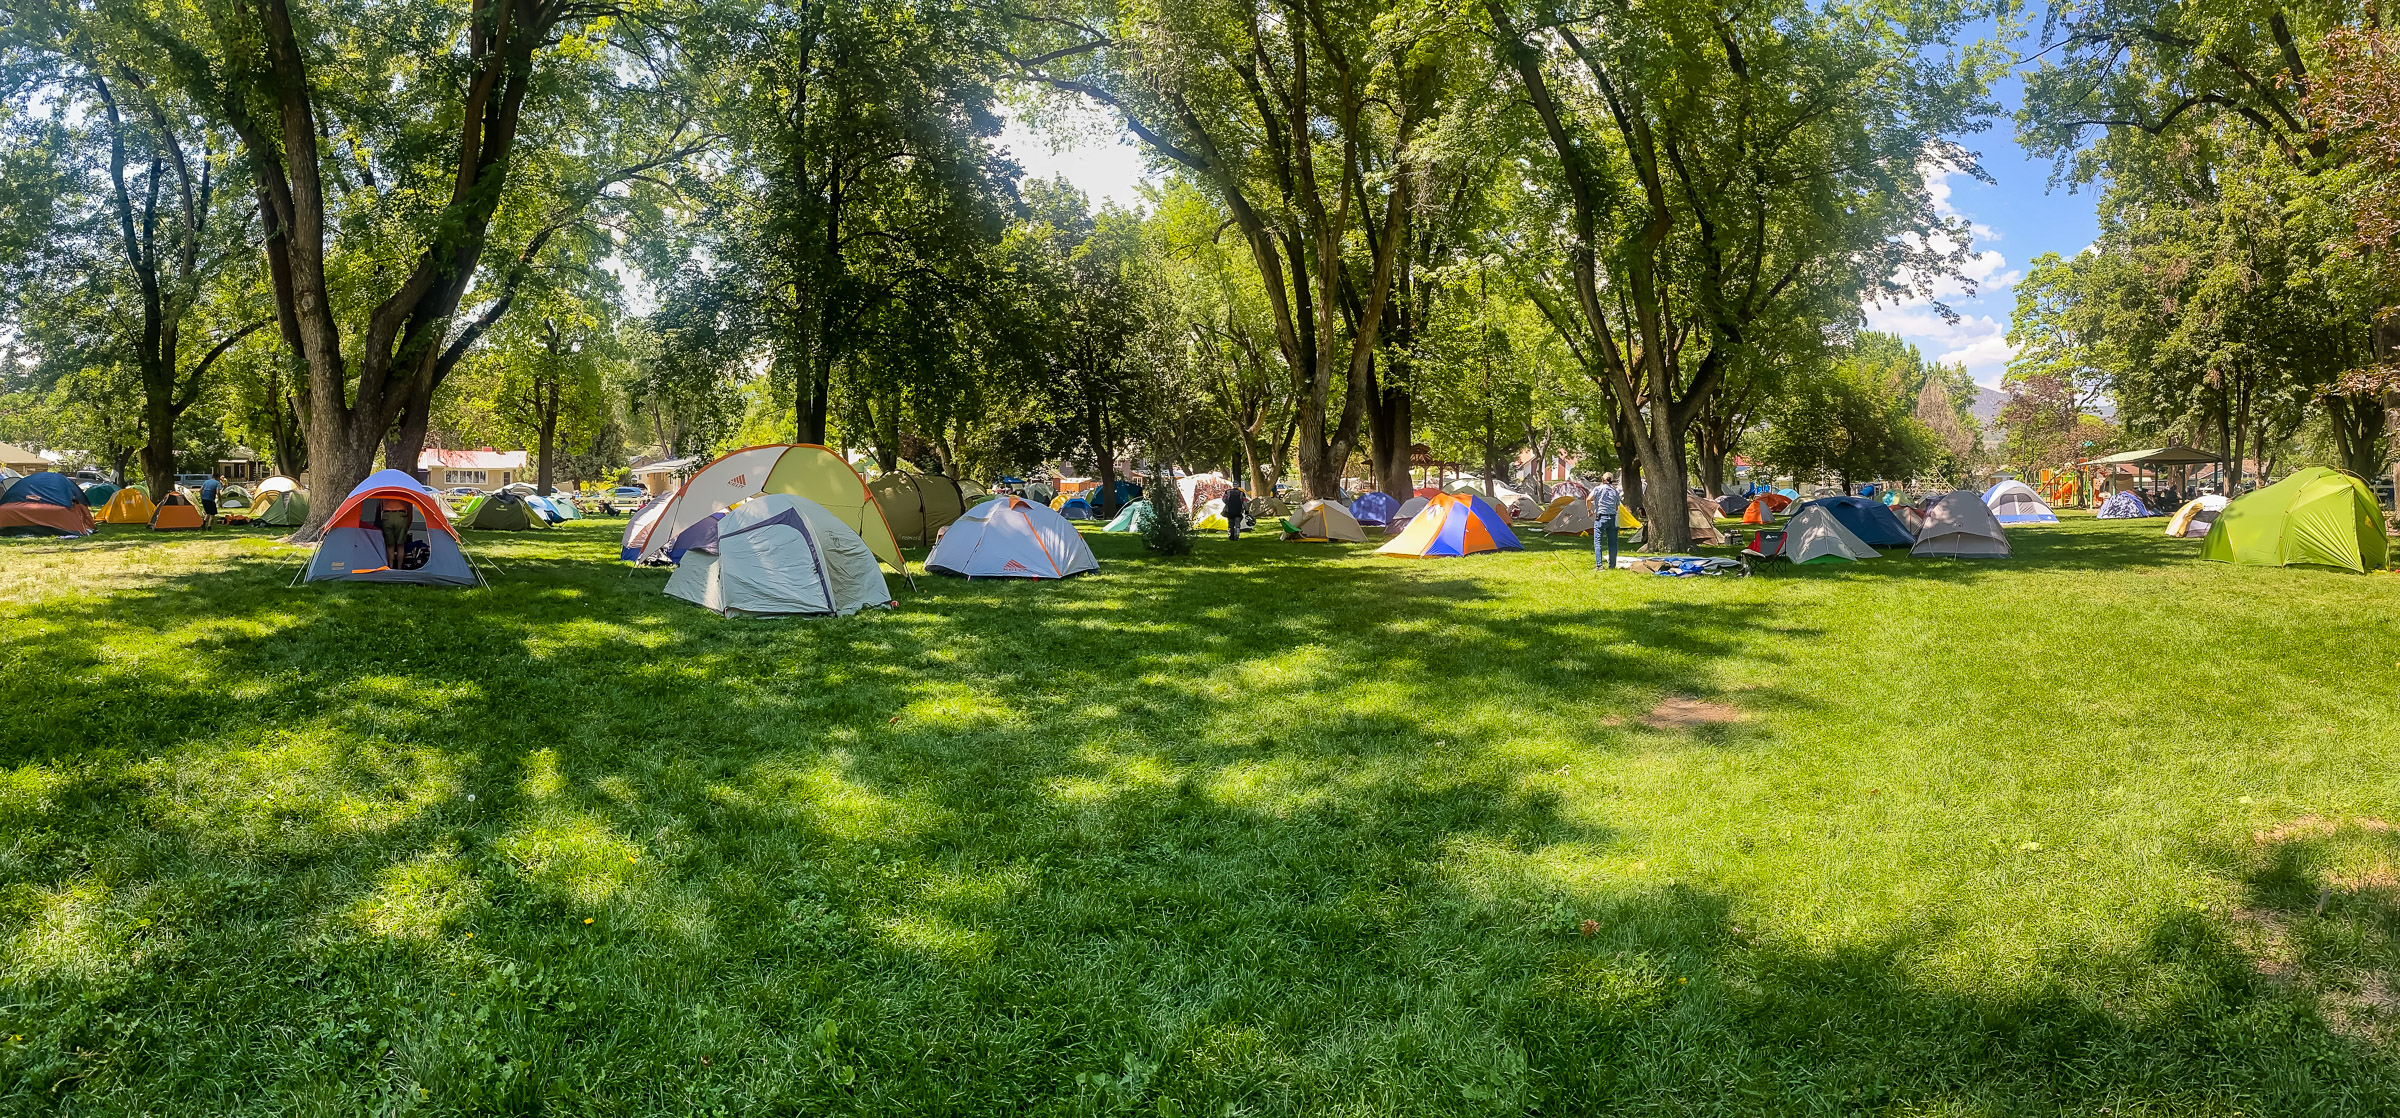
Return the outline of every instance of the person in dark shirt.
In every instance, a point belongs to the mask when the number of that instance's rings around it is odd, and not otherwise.
[[[386,547],[388,568],[394,570],[405,569],[406,546],[413,523],[414,512],[408,502],[396,499],[384,498],[377,519]]]
[[[1238,540],[1247,512],[1248,499],[1245,491],[1237,487],[1227,492],[1223,499],[1224,503],[1222,513],[1227,520],[1229,541]]]

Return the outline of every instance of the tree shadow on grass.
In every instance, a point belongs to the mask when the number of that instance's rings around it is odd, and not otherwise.
[[[1762,658],[1754,632],[1811,633],[1786,604],[1502,600],[1467,565],[1382,568],[1243,549],[1042,585],[924,580],[895,612],[827,622],[726,621],[659,596],[655,577],[528,541],[521,576],[474,595],[385,585],[281,589],[263,559],[0,618],[28,663],[71,663],[82,684],[56,698],[39,741],[2,743],[0,886],[0,1036],[0,1108],[21,1112],[276,1111],[1098,1113],[1506,1112],[2072,1109],[2096,1099],[2166,1108],[2388,1103],[2391,1063],[2250,983],[2255,969],[2223,927],[2164,927],[2152,951],[2028,985],[1956,989],[1913,971],[1906,940],[1825,949],[1735,928],[1738,896],[1587,872],[1637,838],[1564,802],[1550,772],[1673,749],[1726,750],[1772,740],[1772,722],[1712,731],[1652,730],[1625,719],[1672,693],[1769,713],[1811,701],[1781,688],[1726,689],[1725,661]],[[2164,973],[2134,1005],[2092,994]]]

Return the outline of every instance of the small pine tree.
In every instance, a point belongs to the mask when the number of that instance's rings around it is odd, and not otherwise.
[[[1144,546],[1153,553],[1166,556],[1188,555],[1194,548],[1193,535],[1188,514],[1181,504],[1178,489],[1162,468],[1155,468],[1146,483],[1144,497],[1148,504],[1150,513],[1142,531]]]

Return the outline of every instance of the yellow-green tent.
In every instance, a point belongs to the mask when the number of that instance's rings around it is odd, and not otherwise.
[[[2366,485],[2356,477],[2325,467],[2310,467],[2232,502],[2219,516],[2203,542],[2202,559],[2248,565],[2323,565],[2359,571],[2384,568],[2389,562],[2380,509]]]

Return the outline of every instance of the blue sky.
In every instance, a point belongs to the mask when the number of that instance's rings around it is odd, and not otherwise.
[[[2013,288],[2030,260],[2047,251],[2071,256],[2092,242],[2096,234],[2094,190],[2046,189],[2051,170],[2048,161],[2029,159],[2014,139],[2012,123],[2005,114],[1985,132],[1964,139],[1997,183],[1986,184],[1963,174],[1950,175],[1936,191],[1945,207],[1976,225],[1973,297],[1955,283],[1944,288],[1945,301],[1961,316],[1957,324],[1946,323],[1925,303],[1866,308],[1869,326],[1902,335],[1936,360],[1965,365],[1980,384],[1997,387],[2010,353],[2004,339],[2014,300]],[[1033,177],[1062,176],[1093,197],[1137,206],[1145,162],[1135,140],[1096,115],[1067,135],[1038,133],[1014,123],[1002,140]],[[2006,114],[2018,109],[2021,85],[2011,77],[1995,93]]]

